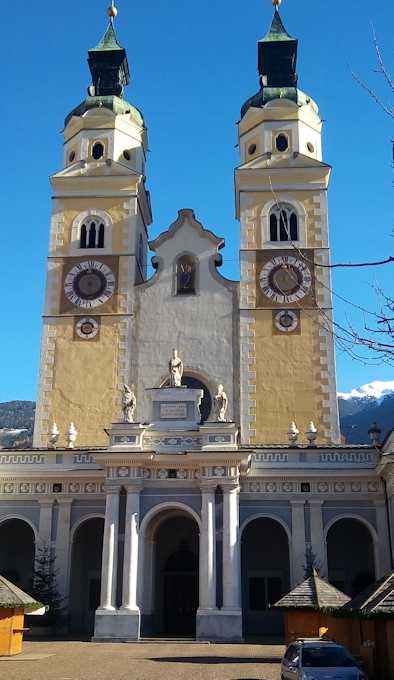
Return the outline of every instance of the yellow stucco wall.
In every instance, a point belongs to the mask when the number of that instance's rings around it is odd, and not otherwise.
[[[101,322],[100,335],[98,341],[73,340],[74,326],[74,318],[59,318],[53,321],[51,325],[56,327],[56,348],[54,354],[54,365],[53,388],[50,392],[48,405],[49,423],[56,421],[62,437],[58,444],[66,444],[65,434],[73,421],[78,432],[77,446],[105,445],[108,441],[104,430],[114,419],[119,418],[119,390],[117,386],[119,319],[112,317],[102,317]]]
[[[287,431],[291,421],[295,421],[301,433],[307,431],[310,420],[314,421],[320,433],[324,431],[320,367],[320,351],[318,331],[317,312],[310,310],[300,312],[301,334],[272,334],[272,310],[257,310],[253,312],[255,320],[256,425],[255,441],[275,444],[287,442]]]

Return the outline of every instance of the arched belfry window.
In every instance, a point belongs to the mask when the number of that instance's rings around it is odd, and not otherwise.
[[[82,223],[80,230],[80,238],[79,247],[83,249],[87,248],[92,249],[105,247],[105,224],[97,217],[90,217]]]
[[[177,295],[181,295],[196,294],[197,262],[192,255],[183,255],[177,260],[176,267],[176,289]]]
[[[270,241],[278,241],[282,242],[299,240],[298,225],[298,220],[297,215],[293,207],[287,204],[274,205],[270,212],[269,219],[269,227]]]

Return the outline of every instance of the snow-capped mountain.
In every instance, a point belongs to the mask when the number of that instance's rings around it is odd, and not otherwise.
[[[338,392],[338,400],[341,426],[341,430],[347,442],[351,444],[364,443],[369,443],[368,430],[373,422],[377,422],[382,431],[382,440],[389,431],[394,428],[394,381],[374,381],[357,388],[352,389],[349,393]]]
[[[355,399],[372,398],[378,401],[380,401],[389,394],[394,392],[394,380],[392,381],[375,381],[361,386],[361,387],[352,389],[351,392],[338,392],[338,398],[347,400],[355,398]]]

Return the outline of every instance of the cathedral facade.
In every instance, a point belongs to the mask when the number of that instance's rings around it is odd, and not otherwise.
[[[36,552],[46,546],[55,556],[58,587],[67,602],[67,624],[72,632],[91,632],[94,640],[124,640],[155,635],[195,635],[198,639],[238,641],[249,635],[279,635],[283,621],[268,607],[304,578],[305,570],[312,566],[350,596],[392,568],[394,508],[393,437],[381,445],[373,429],[371,446],[348,446],[340,440],[335,374],[327,200],[330,166],[323,161],[321,120],[316,103],[299,89],[296,69],[298,41],[289,35],[276,8],[270,29],[258,45],[259,91],[242,106],[238,130],[240,163],[235,172],[236,215],[240,223],[240,282],[228,280],[220,272],[223,239],[201,223],[192,209],[180,209],[169,228],[150,242],[151,200],[146,185],[147,128],[142,113],[124,98],[130,76],[126,50],[118,43],[112,15],[104,38],[88,53],[92,82],[85,100],[65,118],[63,168],[51,178],[53,200],[37,406],[33,447],[30,451],[0,450],[0,571],[28,590]],[[148,249],[153,252],[154,275],[148,277]]]

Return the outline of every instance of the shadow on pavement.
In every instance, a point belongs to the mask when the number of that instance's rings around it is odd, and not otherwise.
[[[160,657],[150,658],[150,661],[160,662],[179,663],[212,664],[254,664],[281,663],[281,657],[241,657],[219,656],[171,656],[167,657]]]

